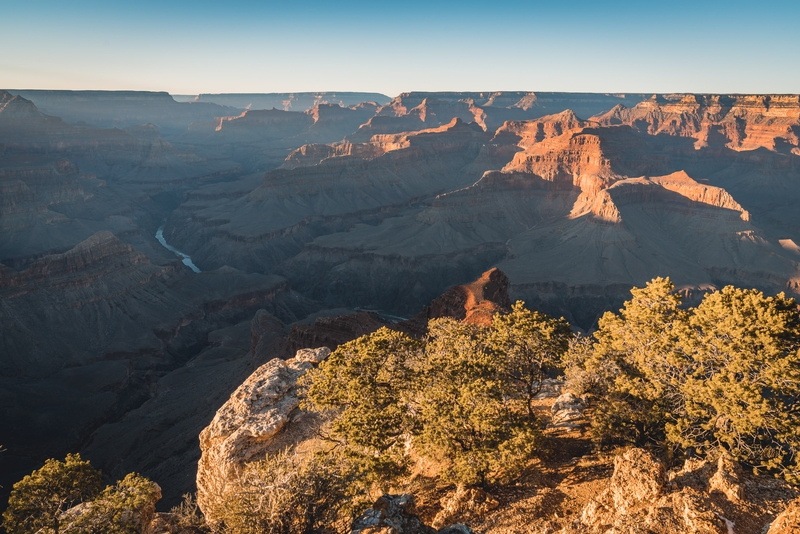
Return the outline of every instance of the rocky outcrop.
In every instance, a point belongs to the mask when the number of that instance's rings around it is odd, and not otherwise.
[[[630,204],[654,204],[660,207],[676,205],[690,208],[694,203],[736,212],[742,221],[750,221],[750,215],[728,192],[721,188],[698,183],[684,172],[680,171],[667,176],[644,178],[621,179],[606,189],[595,191],[583,192],[576,201],[571,213],[571,217],[579,217],[590,213],[596,220],[617,224],[622,222],[622,216],[619,208]]]
[[[317,349],[304,349],[297,352],[294,358],[283,360],[276,358],[261,366],[232,394],[230,398],[217,412],[210,424],[200,434],[201,457],[198,464],[197,479],[197,502],[208,522],[213,525],[218,521],[221,498],[227,486],[246,463],[263,456],[273,442],[276,435],[284,430],[294,418],[300,403],[296,386],[298,378],[330,354],[330,349],[325,347]]]
[[[416,514],[415,504],[413,496],[408,494],[398,495],[390,495],[386,494],[379,498],[370,509],[366,511],[353,522],[351,529],[351,534],[472,534],[472,530],[462,524],[455,524],[438,529],[425,525]]]
[[[450,525],[470,522],[487,516],[491,511],[496,510],[500,507],[500,502],[482,489],[478,488],[457,487],[452,493],[442,498],[440,502],[441,508],[434,518],[431,524],[434,528],[446,529],[446,525]]]
[[[708,481],[708,492],[718,492],[724,495],[730,502],[739,503],[743,501],[744,497],[744,488],[740,479],[741,469],[738,465],[727,453],[723,453],[718,460],[716,472]]]
[[[450,288],[444,294],[437,298],[418,315],[407,321],[401,322],[392,327],[419,336],[424,334],[427,330],[427,322],[432,319],[450,317],[472,324],[487,326],[491,325],[492,318],[496,313],[510,310],[511,304],[508,294],[508,278],[500,269],[493,268],[483,273],[478,279],[471,283]]]
[[[795,534],[800,531],[800,500],[794,500],[787,506],[785,510],[781,512],[769,526],[769,530],[765,534]]]
[[[572,532],[598,533],[611,531],[622,534],[639,532],[642,527],[653,533],[681,532],[696,534],[721,534],[726,531],[724,519],[719,518],[709,499],[691,490],[671,493],[665,491],[666,473],[662,464],[643,449],[631,449],[615,459],[613,475],[606,490],[584,508],[579,525],[567,531]]]
[[[414,499],[412,495],[405,494],[403,495],[383,495],[372,506],[353,522],[351,534],[435,534],[436,530],[425,525],[416,514]]]
[[[736,151],[754,150],[760,148],[800,155],[800,101],[796,95],[707,95],[678,94],[674,95],[657,95],[629,109],[619,105],[595,119],[602,125],[625,124],[651,135],[664,135],[694,138],[696,148],[723,146]]]
[[[680,532],[695,534],[765,533],[776,505],[790,500],[797,492],[787,484],[764,477],[745,481],[739,478],[739,467],[728,457],[722,456],[717,463],[688,459],[683,468],[667,472],[661,463],[649,453],[640,449],[630,449],[614,459],[614,472],[605,489],[583,508],[578,520],[564,529],[563,533],[587,534],[612,532],[622,534],[646,531],[655,534]],[[791,505],[771,523],[776,532],[793,532],[791,525],[796,519],[796,508]]]

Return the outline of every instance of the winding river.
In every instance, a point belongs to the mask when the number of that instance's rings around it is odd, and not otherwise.
[[[182,258],[182,262],[196,273],[200,273],[201,271],[193,262],[190,257],[190,256],[178,250],[167,243],[163,235],[164,225],[163,225],[156,231],[155,237],[159,242],[164,247],[178,256]]]

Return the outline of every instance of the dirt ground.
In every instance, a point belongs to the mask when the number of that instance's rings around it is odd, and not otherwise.
[[[547,396],[536,402],[537,413],[547,427],[544,434],[549,438],[550,451],[543,459],[533,461],[518,479],[509,484],[485,488],[485,494],[472,503],[463,503],[447,523],[458,522],[468,525],[477,534],[543,534],[556,533],[569,526],[574,528],[585,507],[605,490],[614,471],[614,458],[625,449],[598,450],[591,441],[588,422],[585,418],[576,420],[566,427],[549,427],[552,417],[551,410],[555,396]],[[766,526],[799,494],[797,490],[776,479],[743,473],[742,480],[745,491],[745,502],[731,503],[724,495],[712,493],[710,497],[727,518],[736,523],[734,534],[761,534]],[[426,523],[436,525],[437,514],[441,518],[449,500],[452,504],[457,489],[452,486],[437,485],[434,479],[418,475],[404,490],[415,495],[418,516]]]

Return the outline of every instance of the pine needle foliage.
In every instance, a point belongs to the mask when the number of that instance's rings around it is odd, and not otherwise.
[[[497,316],[489,329],[446,318],[429,321],[427,338],[421,341],[386,328],[341,346],[317,369],[310,372],[303,379],[307,394],[306,409],[333,410],[332,438],[354,461],[358,458],[367,483],[390,480],[409,471],[409,446],[425,457],[442,464],[444,479],[463,485],[476,485],[503,479],[520,470],[543,446],[540,424],[533,412],[532,401],[548,371],[559,367],[571,335],[568,324],[525,309],[520,301],[507,316]]]
[[[798,482],[800,442],[800,313],[796,302],[783,294],[768,297],[758,290],[729,287],[706,294],[697,308],[680,309],[680,300],[668,278],[656,278],[643,288],[635,288],[619,314],[605,313],[593,337],[573,345],[568,358],[567,374],[573,387],[593,398],[593,430],[599,442],[618,441],[662,445],[681,454],[717,455],[725,451],[743,463],[780,474],[792,482]]]
[[[445,479],[463,485],[477,485],[496,480],[520,470],[542,444],[538,422],[528,414],[526,399],[522,397],[507,372],[509,362],[488,347],[489,331],[448,318],[431,321],[425,350],[413,361],[415,381],[408,385],[412,392],[413,408],[417,421],[412,439],[418,450],[428,457],[441,461],[447,466],[443,473]]]
[[[509,314],[499,314],[495,316],[488,334],[488,346],[495,358],[503,362],[506,378],[512,386],[518,387],[527,404],[529,417],[534,420],[533,401],[540,392],[545,378],[560,371],[563,361],[563,355],[567,352],[573,333],[568,322],[562,318],[556,319],[539,312],[526,309],[523,301],[516,301]]]
[[[64,534],[138,534],[142,529],[140,513],[148,506],[152,506],[160,496],[160,489],[151,481],[136,473],[130,473],[121,480],[105,488],[96,499],[89,503],[86,512],[81,514],[64,530]]]
[[[7,509],[3,514],[3,526],[9,534],[32,534],[38,532],[49,532],[55,534],[61,533],[59,516],[68,509],[80,503],[91,500],[99,493],[101,485],[101,473],[92,467],[88,461],[82,460],[79,454],[68,454],[63,462],[53,459],[47,460],[42,468],[35,470],[14,485],[10,495]]]

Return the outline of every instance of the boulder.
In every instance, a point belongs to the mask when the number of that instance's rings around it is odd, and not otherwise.
[[[784,511],[779,514],[771,524],[766,534],[795,534],[800,532],[800,498],[790,502]]]
[[[450,525],[438,530],[424,524],[416,514],[415,503],[413,496],[408,494],[392,495],[387,494],[379,498],[372,507],[366,511],[353,522],[351,529],[351,534],[472,534],[472,530],[461,524]]]
[[[400,495],[383,495],[367,510],[352,523],[351,534],[435,534],[436,530],[424,524],[415,513],[415,502],[413,496],[408,494]]]
[[[557,397],[551,409],[552,417],[552,421],[551,425],[557,427],[566,427],[570,428],[577,427],[576,421],[582,418],[585,407],[584,401],[570,392],[566,392]]]
[[[295,357],[286,361],[276,358],[261,366],[232,394],[230,398],[217,412],[211,423],[200,434],[201,457],[198,464],[197,481],[197,503],[211,526],[218,521],[218,507],[227,486],[248,462],[262,458],[279,433],[289,425],[299,408],[300,401],[297,389],[297,381],[303,374],[330,354],[330,349],[323,347],[316,349],[305,349],[297,352]]]
[[[648,452],[642,449],[634,448],[615,458],[614,471],[610,484],[610,489],[615,509],[621,514],[638,505],[655,501],[659,495],[666,481],[666,473],[663,465]]]
[[[495,267],[483,273],[477,280],[467,284],[454,286],[435,299],[418,314],[410,319],[397,324],[393,327],[418,337],[423,336],[427,331],[427,324],[429,320],[443,317],[451,317],[470,324],[485,326],[491,325],[492,317],[499,312],[508,312],[511,308],[511,302],[508,293],[509,280],[505,273]]]
[[[717,491],[725,495],[731,502],[742,502],[744,495],[744,491],[739,479],[739,467],[733,459],[727,454],[722,454],[718,461],[717,470],[709,480],[709,492]]]
[[[484,491],[478,488],[469,488],[459,487],[451,494],[445,497],[441,501],[442,509],[435,517],[432,523],[432,527],[441,527],[452,524],[456,520],[464,520],[464,518],[482,518],[491,511],[499,507],[499,502]]]
[[[667,494],[667,477],[663,465],[647,451],[634,448],[617,457],[614,463],[614,472],[606,490],[584,507],[578,522],[567,528],[564,533],[598,534],[602,533],[627,534],[646,532],[654,534],[680,533],[703,534],[722,534],[727,532],[727,522],[712,501],[705,495],[689,487]]]

